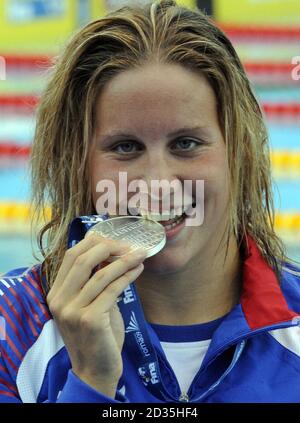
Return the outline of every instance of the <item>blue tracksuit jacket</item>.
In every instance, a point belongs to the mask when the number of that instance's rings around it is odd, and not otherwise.
[[[280,286],[273,271],[263,259],[255,243],[251,240],[243,268],[243,290],[240,302],[222,321],[214,333],[204,360],[187,393],[189,402],[219,403],[236,402],[300,402],[300,304],[300,268],[288,263],[284,263]],[[162,402],[151,394],[144,385],[126,350],[122,351],[124,370],[119,383],[115,399],[109,398],[84,383],[72,372],[70,360],[62,338],[50,313],[41,290],[41,265],[37,264],[31,268],[14,270],[3,276],[0,281],[0,402],[95,402],[102,403],[125,402]],[[147,323],[149,332],[158,356],[161,375],[170,392],[179,401],[181,394],[175,375],[166,358],[156,334],[152,327]]]

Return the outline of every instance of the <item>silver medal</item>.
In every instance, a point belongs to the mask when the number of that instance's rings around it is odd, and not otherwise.
[[[164,227],[159,222],[139,216],[119,216],[117,217],[113,217],[95,224],[89,231],[95,232],[104,237],[116,240],[126,241],[132,245],[131,251],[141,248],[145,249],[147,253],[146,259],[156,254],[165,246],[166,240],[166,235]],[[113,255],[106,261],[112,261],[117,259],[122,256]]]

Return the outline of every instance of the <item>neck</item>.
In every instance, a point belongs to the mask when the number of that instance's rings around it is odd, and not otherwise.
[[[207,322],[218,318],[229,312],[239,301],[241,289],[242,261],[235,239],[230,239],[227,258],[224,264],[225,248],[220,254],[215,256],[209,249],[198,259],[181,271],[170,274],[155,274],[145,270],[136,282],[136,289],[141,301],[146,319],[150,323],[155,323],[165,325],[189,325]]]

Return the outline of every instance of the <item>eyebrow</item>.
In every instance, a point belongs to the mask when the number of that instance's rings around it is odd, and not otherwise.
[[[208,127],[204,127],[198,126],[191,127],[187,126],[188,127],[183,127],[172,132],[166,135],[169,138],[176,136],[180,136],[179,135],[192,133],[198,131],[207,136],[209,135]],[[113,141],[117,138],[120,137],[137,137],[133,134],[121,132],[116,131],[115,133],[108,134],[104,135],[101,137],[104,142],[108,142]]]

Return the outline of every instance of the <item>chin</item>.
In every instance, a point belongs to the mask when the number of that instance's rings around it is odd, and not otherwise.
[[[155,255],[149,258],[144,261],[144,265],[145,271],[148,271],[152,273],[164,274],[177,272],[181,270],[187,266],[191,258],[190,258],[185,254],[178,257],[178,254],[173,254],[175,253],[171,251],[163,250]]]

